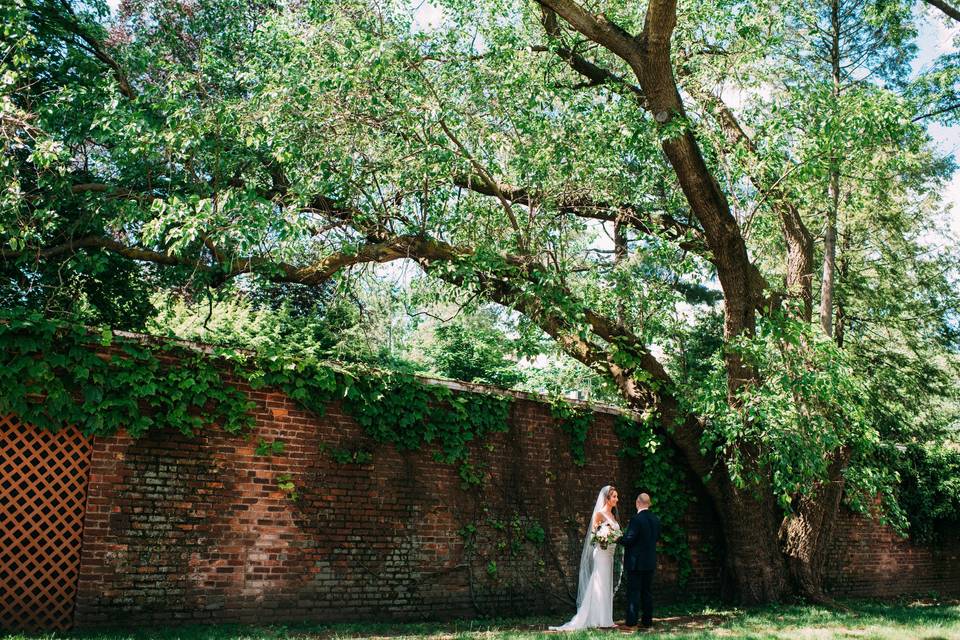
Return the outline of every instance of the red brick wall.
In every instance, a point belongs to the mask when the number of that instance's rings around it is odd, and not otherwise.
[[[285,395],[248,391],[256,403],[257,429],[248,440],[213,430],[193,440],[174,432],[156,432],[134,441],[124,436],[95,438],[76,612],[76,626],[214,621],[379,620],[557,612],[558,622],[573,610],[567,599],[574,592],[584,521],[601,485],[613,482],[624,494],[621,521],[632,515],[633,476],[630,462],[619,457],[612,415],[598,412],[586,444],[587,466],[573,465],[567,436],[553,425],[548,406],[525,398],[514,401],[508,430],[475,447],[473,461],[488,470],[482,488],[463,489],[456,468],[433,461],[431,451],[400,452],[373,442],[334,404],[321,419],[300,411]],[[957,544],[942,553],[892,540],[880,527],[845,515],[831,562],[831,587],[839,594],[865,596],[929,591],[932,583],[945,585],[939,592],[960,594]],[[700,494],[686,520],[695,570],[682,590],[676,583],[676,565],[662,558],[656,586],[660,601],[691,596],[717,596],[722,576],[716,521],[705,497]],[[546,544],[515,542],[512,523],[516,518],[522,525],[536,522],[546,530]],[[331,448],[374,451],[371,464],[339,464],[332,459]],[[284,441],[285,449],[279,456],[255,456],[254,447],[259,438]],[[300,497],[295,502],[277,487],[277,476],[290,474]],[[459,532],[473,524],[478,531],[469,546]]]
[[[842,509],[831,549],[826,560],[825,588],[837,597],[872,597],[889,598],[906,594],[917,595],[960,596],[960,528],[953,528],[942,531],[936,544],[925,546],[916,545],[896,534],[892,530]]]
[[[209,620],[386,619],[566,610],[565,597],[574,584],[584,521],[600,487],[612,481],[630,495],[633,481],[629,462],[618,456],[611,414],[598,413],[586,445],[587,466],[573,465],[567,436],[554,426],[547,405],[523,399],[513,402],[509,432],[496,435],[474,450],[473,461],[485,466],[488,476],[481,488],[463,489],[456,467],[433,462],[431,451],[400,452],[372,441],[335,405],[320,419],[300,411],[285,395],[250,392],[257,405],[257,427],[250,440],[215,431],[191,440],[174,432],[154,433],[134,441],[124,436],[95,439],[76,617],[79,627],[123,621]],[[690,585],[704,596],[716,590],[717,562],[704,558]],[[337,464],[329,452],[333,448],[373,450],[372,464]],[[535,522],[546,530],[547,544],[519,542],[512,523],[517,518],[523,527]],[[282,454],[266,457],[253,454],[257,439],[284,441]],[[282,474],[291,475],[300,498],[294,502],[275,485]],[[461,530],[470,524],[477,527],[472,553],[466,550]],[[676,569],[664,563],[664,592]],[[702,515],[692,514],[692,523],[703,521]]]

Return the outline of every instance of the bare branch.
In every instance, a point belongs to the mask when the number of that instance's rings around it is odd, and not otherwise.
[[[518,236],[518,242],[522,248],[524,243],[521,229],[514,213],[510,202],[499,190],[498,184],[482,165],[474,157],[446,125],[445,121],[441,118],[439,121],[440,126],[449,139],[455,144],[462,154],[471,164],[492,193],[498,198],[514,230]]]
[[[960,21],[960,10],[951,5],[944,0],[923,0],[928,4],[938,9],[946,15],[953,19],[953,20]]]
[[[917,122],[929,118],[941,115],[960,109],[960,103],[955,103],[928,113],[917,116],[912,119],[911,122]]]
[[[569,67],[579,74],[585,77],[589,81],[583,86],[597,86],[607,84],[626,89],[642,104],[643,100],[643,91],[636,85],[629,82],[624,78],[588,60],[567,47],[561,46],[553,47],[534,47],[533,51],[553,51],[567,63]],[[548,8],[542,6],[542,16],[541,21],[547,34],[551,37],[556,39],[561,36],[561,31],[556,18],[556,13]]]
[[[678,242],[679,248],[698,254],[710,261],[711,257],[700,229],[687,223],[683,222],[663,211],[646,209],[638,205],[626,204],[617,204],[594,200],[584,195],[568,194],[558,198],[555,203],[559,212],[571,214],[582,218],[613,222],[619,220],[645,234],[652,235],[665,235],[668,239]],[[452,178],[455,185],[482,195],[503,197],[514,203],[529,206],[538,199],[528,189],[498,182],[495,191],[481,179],[463,175],[459,175]]]
[[[69,32],[78,37],[86,44],[85,48],[104,64],[110,68],[118,84],[121,93],[130,100],[134,99],[137,95],[129,82],[126,74],[121,65],[110,55],[106,51],[102,43],[91,35],[84,26],[80,24],[79,18],[74,11],[68,0],[61,0],[61,4],[67,14],[67,18],[61,18],[60,22]]]

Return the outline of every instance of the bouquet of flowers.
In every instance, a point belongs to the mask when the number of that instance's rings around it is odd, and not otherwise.
[[[611,545],[616,543],[623,535],[621,531],[613,528],[604,523],[599,526],[593,533],[591,539],[592,544],[600,547],[605,550]]]

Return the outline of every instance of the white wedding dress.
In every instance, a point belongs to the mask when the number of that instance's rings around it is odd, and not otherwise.
[[[615,544],[610,544],[606,549],[592,545],[592,551],[585,551],[585,555],[589,554],[590,572],[588,577],[581,581],[578,594],[578,608],[574,617],[563,626],[549,628],[554,631],[568,631],[600,627],[613,627],[614,563]],[[600,525],[599,534],[606,535],[612,529],[620,530],[620,526],[616,521],[604,516],[606,521]]]

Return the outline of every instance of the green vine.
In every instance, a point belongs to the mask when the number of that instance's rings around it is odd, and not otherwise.
[[[276,484],[279,490],[285,494],[291,501],[296,502],[299,500],[300,496],[290,474],[281,474],[276,477]]]
[[[489,509],[484,506],[483,511],[484,516],[476,521],[465,525],[457,532],[463,541],[465,559],[469,566],[476,561],[486,568],[486,575],[489,581],[516,587],[515,579],[507,579],[500,571],[500,566],[513,567],[518,560],[530,561],[532,571],[523,573],[526,579],[535,583],[542,579],[547,566],[542,557],[546,540],[546,531],[542,524],[534,519],[516,512],[506,518],[501,518],[491,515]]]
[[[557,422],[557,426],[569,436],[570,442],[570,451],[574,464],[583,467],[586,462],[585,445],[589,429],[593,425],[594,416],[592,411],[585,407],[574,406],[561,399],[556,399],[551,404],[551,414]]]
[[[345,448],[338,448],[331,450],[331,457],[339,464],[354,464],[361,465],[370,463],[373,459],[373,453],[362,449],[358,449],[354,450]]]
[[[398,450],[414,450],[436,444],[436,461],[457,465],[464,485],[480,485],[485,469],[470,461],[470,445],[493,433],[507,431],[510,399],[487,394],[456,394],[447,387],[425,384],[412,375],[368,369],[347,370],[314,360],[294,360],[279,354],[248,356],[222,349],[209,356],[171,343],[141,344],[131,340],[116,340],[107,328],[95,333],[84,327],[46,319],[35,313],[11,313],[0,316],[0,349],[4,355],[0,375],[0,412],[17,414],[24,421],[50,430],[74,423],[86,434],[109,434],[124,428],[134,438],[153,428],[171,426],[191,436],[208,424],[219,424],[230,433],[243,433],[253,426],[253,404],[243,392],[225,381],[226,373],[256,389],[270,387],[280,389],[303,409],[322,416],[330,403],[339,400],[344,410],[377,442],[393,444]],[[339,462],[361,464],[369,462],[372,453],[360,451],[331,453]],[[283,442],[259,440],[254,453],[266,456],[283,453]]]
[[[285,449],[284,443],[280,439],[269,442],[263,439],[260,439],[255,449],[254,454],[258,456],[270,456],[282,454]]]
[[[218,423],[229,433],[242,433],[253,425],[252,402],[239,390],[225,382],[221,374],[223,358],[209,357],[170,343],[146,346],[129,340],[116,340],[108,328],[95,333],[83,327],[46,319],[36,313],[12,313],[0,317],[0,413],[18,415],[21,420],[51,431],[71,423],[87,434],[110,434],[122,427],[135,438],[153,429],[171,426],[188,435],[193,435],[207,424]]]
[[[488,394],[455,394],[450,388],[426,384],[409,374],[360,368],[348,371],[315,361],[293,362],[272,356],[264,360],[252,383],[255,388],[265,386],[278,388],[306,409],[321,416],[329,403],[339,399],[344,410],[377,442],[391,444],[399,450],[417,450],[434,444],[439,448],[434,457],[439,462],[458,465],[460,478],[465,485],[474,486],[482,483],[483,471],[470,461],[470,443],[481,441],[491,433],[504,432],[508,429],[509,399]],[[340,454],[344,462],[362,463]]]
[[[615,421],[615,429],[622,443],[619,455],[636,460],[638,481],[634,484],[636,489],[650,494],[653,500],[654,508],[661,522],[662,528],[660,543],[665,554],[678,562],[679,581],[682,586],[692,572],[692,562],[687,534],[682,521],[693,499],[682,475],[677,473],[677,469],[682,468],[676,459],[674,450],[667,445],[663,436],[654,432],[651,421],[637,421],[620,415]]]

